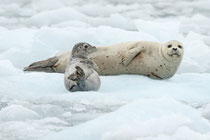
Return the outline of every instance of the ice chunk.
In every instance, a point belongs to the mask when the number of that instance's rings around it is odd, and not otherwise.
[[[206,35],[210,35],[210,29],[209,25],[210,23],[210,19],[207,17],[203,15],[199,14],[195,14],[195,15],[189,18],[185,17],[184,16],[181,20],[182,23],[180,27],[181,27],[181,31],[185,33],[192,32],[192,31]]]
[[[149,139],[157,137],[161,138],[162,137],[174,139],[178,137],[183,140],[187,138],[194,140],[200,139],[202,138],[206,140],[210,138],[210,124],[207,120],[202,117],[198,111],[182,103],[172,99],[168,98],[161,98],[159,99],[141,99],[125,106],[112,113],[107,114],[94,120],[88,122],[81,125],[76,126],[72,128],[69,128],[56,134],[53,134],[46,137],[43,139],[57,139],[64,140],[70,138],[80,140],[86,139],[87,140],[96,140],[100,139],[107,140],[121,139],[125,140],[136,139]],[[182,135],[184,131],[187,135]]]
[[[0,121],[22,121],[36,119],[40,118],[40,115],[34,111],[24,107],[20,105],[12,105],[8,106],[4,108],[0,111]]]
[[[210,103],[204,105],[200,107],[199,108],[199,109],[204,117],[208,119],[209,121],[210,119]]]
[[[71,8],[61,8],[63,9],[58,9],[51,11],[47,11],[39,13],[33,16],[29,19],[28,19],[27,23],[31,25],[34,25],[40,27],[44,25],[46,26],[47,25],[57,24],[64,21],[69,20],[86,20],[89,18],[87,17],[83,14],[79,12],[78,11]]]
[[[8,60],[0,60],[0,77],[6,76],[15,75],[23,73],[22,71],[14,67],[14,65]]]
[[[179,25],[180,23],[176,21],[155,21],[157,22],[152,21],[136,20],[135,23],[136,26],[139,31],[147,33],[154,36],[154,37],[158,38],[159,41],[164,42],[171,40],[180,40],[178,39],[182,36],[179,33]]]
[[[38,120],[34,120],[18,121],[13,121],[1,122],[0,125],[1,132],[0,133],[0,138],[10,140],[17,140],[36,139],[44,136],[50,132],[53,131],[53,132],[58,131],[68,126],[66,122],[54,117],[50,117],[52,118],[46,118]]]
[[[61,107],[57,105],[47,104],[37,104],[35,105],[31,105],[33,106],[29,107],[38,113],[43,117],[58,117],[62,115],[65,111],[64,108]]]
[[[210,55],[209,57],[210,51],[210,47],[209,47],[195,34],[190,33],[183,42],[185,51],[184,54],[184,56],[182,64],[181,64],[179,72],[210,72]]]
[[[70,112],[65,112],[63,115],[63,117],[71,117],[72,115],[72,113]]]

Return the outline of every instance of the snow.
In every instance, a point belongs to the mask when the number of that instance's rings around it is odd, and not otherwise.
[[[0,5],[0,130],[0,140],[55,139],[63,140],[67,139],[116,140],[184,140],[188,139],[193,140],[210,140],[210,69],[210,15],[209,0],[186,1],[146,0],[109,0],[103,1],[85,0],[1,0]],[[157,80],[153,80],[143,76],[135,75],[101,76],[102,85],[98,92],[82,92],[70,93],[65,89],[63,81],[63,74],[38,72],[34,73],[24,73],[22,69],[33,62],[48,58],[71,49],[76,42],[85,41],[96,46],[110,45],[121,42],[141,40],[159,42],[163,43],[167,41],[176,39],[183,43],[185,51],[183,60],[175,76],[170,79],[161,81]]]

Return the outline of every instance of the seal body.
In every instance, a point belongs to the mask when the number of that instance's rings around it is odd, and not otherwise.
[[[92,46],[87,43],[79,43],[74,46],[74,47],[70,57],[70,62],[69,60],[65,71],[64,80],[65,86],[68,90],[72,92],[75,91],[88,91],[92,90],[97,91],[100,87],[101,84],[99,76],[97,72],[96,73],[97,67],[97,65],[91,60],[87,58],[88,55],[96,50],[96,48]]]
[[[94,60],[98,66],[99,68],[98,72],[102,75],[115,75],[120,73],[123,74],[139,74],[147,76],[156,79],[166,79],[172,77],[176,72],[179,66],[182,59],[183,53],[183,47],[182,49],[178,48],[178,45],[182,46],[180,42],[174,41],[167,43],[171,45],[171,46],[172,47],[168,48],[167,44],[163,44],[151,42],[130,42],[113,45],[108,47],[100,48],[100,51],[99,51],[91,56],[92,60]],[[166,53],[170,53],[173,48],[176,48],[177,55],[173,55],[171,56]]]
[[[97,51],[90,56],[90,59],[96,63],[99,68],[97,71],[100,75],[106,75],[129,74],[138,74],[147,76],[156,79],[166,79],[172,77],[176,72],[181,62],[184,52],[183,46],[180,42],[176,41],[170,41],[166,43],[161,44],[161,43],[142,41],[137,41],[133,42],[128,42],[112,45],[111,46],[97,47]],[[52,72],[58,72],[63,73],[67,64],[69,59],[69,54],[72,52],[66,52],[66,53],[56,56],[57,61],[51,66]],[[32,71],[33,69],[33,63],[32,65]],[[44,61],[39,61],[42,62]]]

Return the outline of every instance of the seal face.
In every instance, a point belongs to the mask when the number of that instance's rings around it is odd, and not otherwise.
[[[179,61],[179,59],[183,59],[182,58],[184,51],[183,45],[179,42],[174,40],[172,41],[170,41],[166,43],[162,46],[162,50],[160,51],[162,51],[162,55],[164,56],[166,60],[171,61]]]
[[[97,50],[95,46],[91,46],[90,44],[82,42],[83,43],[78,43],[73,47],[69,62],[67,65],[64,77],[64,81],[66,89],[72,92],[75,91],[81,91],[98,90],[100,86],[100,79],[97,72],[96,73],[97,67],[97,66],[94,62],[89,59],[88,58],[89,55],[93,53]]]
[[[93,53],[97,51],[95,50],[97,50],[95,46],[91,46],[90,44],[83,42],[79,43],[75,44],[75,45],[72,50],[72,57],[75,58],[86,58],[86,60],[88,56]]]

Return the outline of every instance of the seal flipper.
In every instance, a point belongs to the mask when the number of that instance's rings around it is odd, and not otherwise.
[[[128,66],[136,57],[140,55],[143,50],[143,48],[141,47],[136,47],[132,48],[129,50],[127,55],[126,56],[125,58],[124,56],[122,61],[124,62],[122,62],[123,66]]]
[[[78,82],[79,87],[83,90],[85,90],[85,74],[83,69],[78,66],[75,67],[77,71],[76,72],[77,76],[79,79],[79,84]]]
[[[73,81],[71,82],[75,84],[71,84],[73,85],[68,89],[71,91],[84,91],[85,89],[85,74],[83,70],[83,69],[78,66],[74,67],[76,68],[76,71],[67,78],[68,80]]]
[[[53,67],[56,63],[57,61],[58,63],[58,59],[55,55],[54,57],[41,61],[35,62],[31,64],[27,67],[24,68],[24,71],[36,71],[51,72],[55,72],[55,69],[54,71]]]

